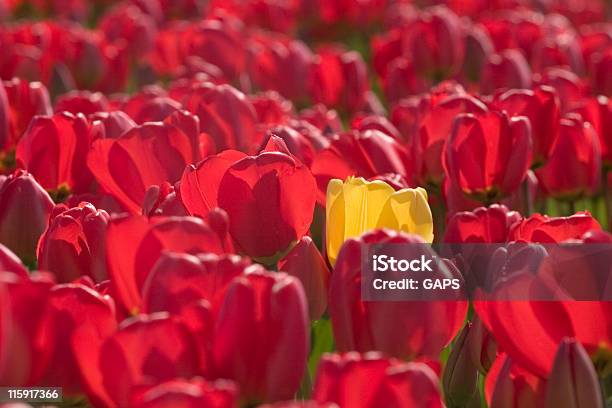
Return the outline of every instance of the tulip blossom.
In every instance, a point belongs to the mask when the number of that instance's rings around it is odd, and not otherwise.
[[[535,214],[514,224],[510,230],[508,236],[508,241],[518,241],[548,243],[557,243],[569,240],[581,238],[586,232],[594,230],[600,230],[601,227],[596,219],[592,217],[590,213],[586,212],[580,212],[567,217],[551,217],[539,214]]]
[[[0,242],[6,246],[25,262],[30,263],[36,259],[35,251],[39,238],[45,229],[54,204],[47,193],[35,180],[31,175],[19,169],[7,178],[0,186]]]
[[[11,272],[19,276],[26,277],[28,273],[27,268],[22,264],[20,259],[11,251],[6,247],[0,243],[0,270],[6,272]]]
[[[146,408],[168,406],[192,407],[233,408],[237,406],[238,398],[238,387],[234,382],[226,380],[207,381],[199,377],[195,377],[192,379],[174,379],[156,384],[140,387],[131,398],[130,406],[137,408]]]
[[[41,237],[37,248],[38,265],[40,269],[53,272],[58,282],[69,282],[82,276],[89,276],[99,283],[107,278],[105,252],[105,241],[107,225],[110,217],[106,211],[96,209],[92,204],[82,203],[77,207],[68,209],[62,206],[56,207],[47,228]]]
[[[297,390],[306,367],[309,345],[308,314],[305,295],[302,286],[297,279],[282,273],[272,273],[260,271],[237,277],[229,284],[226,295],[217,317],[212,350],[215,369],[218,376],[236,381],[240,386],[242,398],[246,401],[276,401],[291,398]]]
[[[227,150],[215,156],[210,156],[195,166],[191,166],[186,169],[181,181],[180,192],[182,200],[190,214],[204,216],[214,207],[219,207],[226,211],[230,220],[229,231],[238,250],[248,255],[268,263],[274,262],[294,243],[306,234],[312,221],[316,195],[315,181],[310,171],[290,153],[283,142],[277,143],[277,138],[271,138],[264,150],[258,156],[247,156],[239,151]]]
[[[100,139],[94,142],[87,156],[87,164],[97,181],[108,191],[128,210],[135,213],[139,213],[145,196],[146,188],[153,184],[178,181],[185,166],[199,159],[199,126],[197,118],[184,110],[171,115],[162,122],[147,123],[131,129],[117,139]]]
[[[528,120],[522,117],[508,118],[506,114],[494,111],[490,111],[484,114],[460,114],[455,120],[450,138],[447,142],[443,161],[446,175],[466,195],[485,202],[510,194],[516,190],[524,179],[531,164],[532,151],[531,130]]]
[[[436,374],[426,364],[413,362],[406,363],[393,359],[388,359],[375,352],[362,354],[352,352],[344,354],[329,354],[324,356],[319,366],[313,394],[314,399],[321,403],[326,402],[335,403],[342,407],[368,408],[383,407],[419,407],[440,408],[444,406],[441,397]],[[356,388],[361,391],[356,393]]]
[[[594,193],[600,185],[601,149],[599,140],[592,126],[587,122],[583,122],[580,118],[567,116],[560,121],[559,134],[551,149],[550,156],[545,166],[537,170],[536,174],[546,192],[555,197],[570,200]]]
[[[546,384],[543,380],[516,364],[505,353],[499,354],[486,378],[485,391],[487,403],[492,407],[527,408],[535,408],[542,407],[544,402]]]
[[[342,247],[335,264],[330,283],[329,300],[329,312],[334,330],[336,346],[339,351],[360,351],[379,350],[391,356],[402,358],[428,357],[437,358],[438,354],[459,331],[464,321],[467,309],[467,301],[453,301],[365,302],[361,300],[361,284],[362,252],[367,244],[422,244],[427,243],[421,237],[385,229],[367,232],[359,237],[348,240]],[[425,246],[418,245],[419,250]]]
[[[389,185],[382,181],[369,182],[361,178],[350,177],[344,182],[337,179],[331,180],[328,186],[326,205],[326,243],[327,255],[332,265],[334,265],[341,247],[346,240],[358,236],[367,231],[378,228],[388,228],[420,235],[427,242],[433,242],[433,227],[432,214],[427,201],[427,192],[422,188],[411,189],[407,188],[396,191]]]

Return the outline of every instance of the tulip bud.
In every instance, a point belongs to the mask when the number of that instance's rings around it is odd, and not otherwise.
[[[330,271],[326,263],[310,237],[305,236],[297,243],[285,257],[278,262],[278,269],[285,272],[299,279],[303,285],[308,303],[310,320],[315,320],[320,319],[327,306],[327,295],[329,284]]]
[[[471,323],[468,323],[462,330],[454,342],[442,376],[442,385],[446,398],[447,403],[449,408],[460,407],[464,407],[473,398],[475,393],[478,393],[478,370],[471,358],[468,343],[469,334],[472,328]]]
[[[492,408],[538,408],[542,406],[543,400],[543,380],[513,363],[511,359],[502,353],[496,360],[489,374],[486,379],[487,383],[486,389],[490,390],[488,396],[488,405]]]
[[[45,229],[54,204],[47,193],[34,179],[30,174],[22,170],[18,170],[7,178],[0,188],[0,243],[5,245],[27,264],[32,264],[36,259],[36,247],[40,236]]]
[[[602,394],[593,364],[583,346],[575,340],[566,338],[560,343],[551,372],[548,378],[545,408],[603,408]]]
[[[90,276],[96,283],[107,279],[105,252],[105,242],[107,225],[110,218],[106,211],[97,209],[90,203],[81,203],[76,207],[68,209],[62,208],[51,217],[49,225],[41,237],[38,247],[38,267],[42,270],[47,270],[54,273],[58,282],[69,282],[83,276]]]
[[[488,372],[496,358],[497,352],[497,344],[494,337],[488,329],[484,325],[479,317],[475,315],[472,320],[472,323],[466,341],[466,347],[467,349],[473,364],[477,367],[481,374],[484,375]]]
[[[302,286],[297,279],[282,273],[273,273],[257,271],[236,278],[230,283],[223,303],[217,317],[212,351],[217,377],[235,380],[239,385],[243,398],[248,401],[277,401],[291,398],[298,388],[306,367],[309,345],[308,319],[306,301]]]

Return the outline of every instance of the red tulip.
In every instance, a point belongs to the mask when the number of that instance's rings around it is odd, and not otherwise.
[[[268,404],[261,405],[259,408],[336,408],[338,405],[331,402],[319,402],[311,400],[304,400],[296,401],[293,400],[289,401],[284,401]]]
[[[559,97],[562,113],[570,110],[579,105],[588,94],[588,87],[584,80],[573,72],[563,68],[554,67],[547,69],[541,73],[541,77],[538,82],[541,85],[547,85],[555,89]]]
[[[78,207],[68,208],[61,206],[56,207],[47,228],[41,237],[38,246],[38,268],[52,272],[58,282],[69,282],[83,276],[88,276],[99,282],[107,279],[105,252],[105,242],[107,225],[110,217],[106,211],[96,209],[91,203],[81,203]]]
[[[152,49],[156,30],[155,22],[149,14],[143,12],[138,6],[130,4],[119,4],[104,13],[102,17],[98,22],[98,27],[104,36],[106,41],[112,44],[120,44],[124,42],[130,55],[135,58],[145,55],[148,51]]]
[[[291,155],[282,141],[278,144],[271,138],[266,148],[258,156],[247,156],[243,153],[230,150],[211,156],[194,166],[187,168],[181,181],[180,192],[184,204],[191,214],[204,216],[213,208],[218,206],[226,211],[230,220],[230,233],[238,249],[250,256],[273,262],[293,243],[306,234],[311,224],[316,196],[315,180],[309,170]]]
[[[255,110],[259,129],[266,128],[270,125],[281,125],[287,123],[294,114],[294,109],[293,105],[289,100],[285,99],[276,91],[268,91],[250,96],[249,99]]]
[[[612,95],[612,79],[611,81],[608,74],[612,66],[612,52],[609,46],[606,50],[592,59],[593,63],[593,85],[597,94],[608,95]]]
[[[72,91],[58,97],[55,103],[55,112],[60,113],[66,111],[71,113],[74,115],[81,113],[87,116],[99,112],[107,111],[110,109],[109,102],[104,94],[97,92],[93,93],[89,91]]]
[[[346,51],[341,48],[329,46],[320,50],[317,54],[311,70],[310,85],[310,93],[315,103],[322,103],[327,106],[342,108],[352,112],[360,110],[365,105],[365,94],[368,89],[367,70],[365,63],[359,53],[352,51]]]
[[[135,313],[142,307],[141,303],[142,289],[155,263],[163,251],[172,251],[193,253],[208,252],[219,254],[232,251],[225,246],[225,237],[220,237],[218,233],[200,219],[192,217],[154,217],[150,220],[142,216],[123,216],[112,219],[109,223],[106,240],[106,256],[108,264],[108,271],[116,296],[117,303],[128,312]]]
[[[444,176],[444,170],[442,164],[442,159],[446,141],[450,138],[454,120],[459,113],[468,113],[478,115],[484,115],[487,111],[486,105],[479,100],[468,95],[459,94],[448,97],[433,105],[429,111],[421,118],[419,131],[413,143],[412,157],[414,158],[417,175],[422,184],[427,183],[440,185]]]
[[[460,188],[464,194],[485,202],[510,194],[516,190],[524,179],[531,164],[531,133],[529,121],[524,118],[508,118],[505,113],[491,111],[484,114],[460,114],[455,120],[450,138],[447,142],[444,157],[444,166],[446,174],[450,181]]]
[[[186,209],[178,195],[175,187],[166,182],[159,186],[156,185],[150,186],[145,194],[143,205],[142,213],[148,217],[157,216],[185,216],[189,215]]]
[[[468,340],[472,327],[469,321],[464,327],[455,340],[452,347],[447,361],[445,365],[444,372],[442,378],[442,385],[448,405],[452,407],[462,407],[469,406],[470,401],[480,401],[480,394],[478,391],[478,369],[471,357]]]
[[[378,230],[366,233],[357,239],[351,239],[345,242],[340,251],[331,278],[329,296],[329,311],[334,331],[337,349],[342,352],[353,350],[363,352],[373,350],[379,350],[397,358],[413,358],[419,356],[437,358],[438,354],[451,340],[461,328],[467,311],[467,303],[462,301],[362,302],[361,297],[361,259],[362,246],[370,244],[411,243],[424,243],[419,237],[388,230]]]
[[[516,49],[509,49],[497,54],[491,55],[483,68],[480,84],[482,93],[490,94],[499,89],[517,88],[520,89],[529,88],[531,84],[531,71],[528,63],[522,53]]]
[[[94,142],[87,156],[87,165],[100,185],[111,194],[127,209],[134,213],[140,212],[147,188],[151,185],[158,185],[167,181],[172,183],[177,182],[186,165],[199,159],[199,125],[196,117],[185,111],[181,111],[173,114],[162,122],[149,123],[133,128],[117,139],[99,139]]]
[[[442,408],[443,404],[438,386],[438,379],[435,373],[425,363],[410,362],[408,363],[382,357],[380,354],[372,352],[364,354],[353,353],[325,355],[320,362],[312,398],[321,403],[326,402],[333,402],[342,407],[366,408],[385,407],[409,407]]]
[[[544,190],[549,194],[555,197],[573,200],[584,195],[595,193],[599,186],[601,167],[601,150],[599,140],[592,126],[587,122],[583,122],[580,118],[568,116],[560,121],[559,134],[551,150],[550,156],[545,166],[535,171]]]
[[[358,176],[369,178],[388,173],[397,174],[406,178],[409,183],[413,180],[413,168],[406,148],[399,143],[399,141],[377,130],[367,130],[363,132],[352,132],[339,134],[333,138],[330,147],[317,152],[313,161],[311,168],[316,179],[319,190],[319,202],[324,203],[327,185],[332,178],[345,179],[349,176]]]
[[[505,110],[509,116],[524,116],[528,118],[531,125],[534,156],[534,164],[544,163],[549,156],[553,144],[557,136],[559,127],[560,111],[559,102],[554,89],[546,86],[540,86],[530,90],[512,89],[496,97],[495,106],[500,110]]]
[[[497,358],[486,378],[486,384],[485,386],[487,401],[490,407],[527,408],[537,408],[543,406],[545,389],[545,382],[541,379],[517,365],[506,355],[502,352]]]
[[[0,383],[4,386],[31,386],[39,384],[42,375],[51,349],[45,349],[45,345],[39,341],[39,330],[53,282],[49,275],[35,273],[30,276],[18,276],[9,272],[2,272],[0,276],[0,283],[3,292],[2,313],[2,346],[7,348],[2,350],[2,360],[0,360]]]
[[[278,262],[278,269],[287,273],[299,279],[303,286],[308,303],[309,315],[311,320],[319,320],[327,308],[327,296],[329,284],[330,271],[324,259],[310,237],[305,236],[293,247],[287,255]]]
[[[45,307],[37,339],[39,343],[43,344],[47,355],[42,353],[37,356],[40,360],[47,358],[48,363],[44,376],[40,383],[50,386],[62,386],[64,396],[82,394],[83,386],[79,371],[78,352],[76,342],[81,333],[89,332],[93,334],[89,341],[98,342],[110,335],[116,330],[116,326],[114,302],[108,295],[104,296],[94,290],[79,284],[56,285],[50,292]]]
[[[124,321],[117,331],[104,339],[94,340],[93,336],[95,332],[91,329],[84,329],[76,332],[72,341],[76,360],[79,365],[89,399],[97,406],[120,407],[130,406],[130,402],[138,388],[145,386],[153,386],[177,378],[187,379],[198,375],[202,370],[194,356],[198,354],[194,339],[182,324],[162,312],[151,315],[140,315]]]
[[[132,397],[130,406],[136,408],[157,408],[172,407],[195,408],[201,407],[218,408],[236,408],[238,401],[238,389],[235,383],[227,380],[206,381],[198,376],[190,380],[175,379],[149,386],[139,387],[138,391]]]
[[[81,192],[88,190],[92,181],[92,176],[86,165],[86,158],[91,142],[90,126],[86,118],[81,114],[73,115],[67,112],[62,112],[49,117],[35,117],[17,145],[16,156],[18,164],[32,173],[44,188],[48,190],[65,190]]]
[[[298,388],[305,370],[309,347],[308,315],[304,292],[298,280],[283,273],[272,273],[259,271],[236,277],[229,286],[223,303],[217,316],[212,350],[215,369],[218,377],[235,380],[240,386],[242,398],[246,401],[276,401],[291,398]]]
[[[98,112],[90,116],[89,119],[92,124],[92,141],[101,138],[117,139],[129,130],[136,127],[136,123],[123,111],[114,111],[110,112]]]
[[[576,340],[564,339],[559,346],[548,381],[545,408],[580,408],[584,407],[603,408],[602,392],[599,386],[599,381],[591,360],[584,348]]]
[[[52,106],[47,88],[39,82],[29,82],[16,78],[12,80],[4,82],[4,86],[8,102],[8,132],[4,134],[0,133],[0,148],[4,149],[13,147],[22,135],[35,115],[52,115]]]
[[[468,211],[455,213],[448,221],[444,238],[444,242],[451,243],[470,243],[474,242],[493,243],[502,243],[507,242],[509,233],[512,225],[522,219],[521,215],[515,211],[510,211],[506,206],[495,204],[487,208],[483,207],[479,207],[473,211]]]
[[[383,87],[384,93],[387,99],[392,102],[397,102],[406,97],[426,91],[430,84],[429,82],[417,73],[412,59],[404,57],[399,57],[392,60],[385,72],[383,79]]]
[[[612,103],[606,96],[600,95],[598,97],[585,99],[582,104],[576,107],[574,111],[580,114],[584,120],[589,122],[598,136],[601,152],[602,161],[606,167],[612,166]]]
[[[472,319],[472,324],[466,339],[466,344],[467,350],[474,365],[477,367],[481,374],[485,375],[489,371],[497,356],[498,345],[493,336],[486,328],[479,317],[476,314]]]
[[[202,300],[207,300],[215,310],[219,308],[224,298],[230,283],[236,277],[260,269],[258,265],[251,266],[250,260],[236,255],[216,255],[211,253],[194,255],[165,252],[159,258],[149,273],[143,288],[143,311],[147,313],[165,311],[175,314],[180,314],[181,309]]]
[[[343,128],[343,126],[337,111],[332,109],[329,109],[325,106],[321,104],[316,104],[310,108],[307,108],[300,112],[300,118],[308,122],[318,128],[325,134],[340,132]]]
[[[184,93],[175,97],[190,111],[199,117],[201,126],[201,131],[209,135],[212,139],[212,151],[219,152],[228,149],[236,149],[246,152],[251,152],[258,144],[256,129],[256,117],[254,108],[243,93],[228,85],[214,85],[210,83],[202,83],[193,86]]]
[[[577,212],[579,213],[566,217],[550,217],[545,215],[535,214],[513,225],[510,231],[508,241],[520,241],[546,243],[557,243],[569,240],[581,238],[586,232],[593,230],[600,230],[602,226],[587,212]]]
[[[494,52],[494,44],[485,29],[479,25],[474,25],[468,28],[465,37],[465,55],[463,60],[463,64],[461,68],[461,76],[466,80],[472,83],[478,84],[482,76],[483,70],[486,62]]]
[[[39,238],[45,229],[54,204],[47,193],[34,179],[29,173],[19,170],[7,178],[0,186],[0,242],[12,251],[27,264],[34,262],[36,258],[36,248]]]

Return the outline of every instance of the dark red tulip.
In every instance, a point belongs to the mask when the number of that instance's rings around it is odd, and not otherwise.
[[[146,189],[151,185],[157,185],[167,182],[174,183],[179,179],[186,165],[199,159],[199,125],[196,117],[185,111],[181,111],[173,114],[161,122],[147,123],[131,129],[117,139],[99,139],[93,143],[87,157],[87,164],[99,184],[116,198],[124,207],[134,213],[139,213],[145,197]]]
[[[545,86],[539,86],[531,90],[513,89],[505,92],[496,97],[494,104],[500,110],[505,110],[509,116],[523,116],[528,118],[531,124],[534,159],[534,164],[536,165],[544,163],[548,157],[553,144],[557,136],[559,127],[560,111],[559,101],[553,88]]]
[[[195,255],[165,252],[159,258],[151,270],[143,287],[143,308],[146,313],[165,311],[175,314],[179,314],[182,308],[206,299],[216,311],[219,308],[229,285],[235,277],[260,268],[256,265],[252,266],[249,258],[242,258],[236,255],[216,255],[211,253]]]
[[[478,84],[481,78],[485,63],[494,52],[494,46],[491,39],[485,29],[479,25],[473,25],[472,27],[468,27],[465,36],[465,55],[461,69],[461,76],[471,83]]]
[[[124,111],[114,111],[110,112],[98,112],[90,116],[89,119],[92,125],[92,141],[101,138],[117,139],[129,130],[136,126],[136,124]]]
[[[494,337],[486,328],[479,317],[476,314],[472,319],[472,324],[466,339],[466,344],[467,350],[474,365],[477,367],[481,374],[485,375],[489,371],[497,356],[498,347]]]
[[[207,381],[198,377],[189,380],[181,379],[174,379],[154,385],[139,387],[132,397],[130,405],[135,408],[160,408],[171,407],[194,408],[202,407],[219,408],[236,408],[238,401],[238,387],[232,381],[224,380]]]
[[[186,169],[181,181],[180,192],[182,200],[190,214],[204,216],[214,207],[220,207],[226,211],[230,220],[230,233],[238,249],[248,255],[269,262],[273,262],[296,241],[306,234],[311,224],[316,196],[316,187],[314,178],[308,169],[291,155],[282,141],[278,144],[274,143],[274,139],[270,139],[268,146],[258,156],[247,156],[243,153],[229,150],[215,156],[211,156],[199,163],[197,167],[191,166]],[[277,151],[279,145],[282,151]]]
[[[363,352],[371,350],[379,350],[391,356],[401,358],[427,357],[436,358],[441,350],[448,344],[461,328],[466,314],[467,302],[459,301],[364,302],[361,298],[361,259],[362,246],[367,244],[412,243],[425,243],[420,237],[389,230],[377,230],[366,233],[357,239],[347,240],[340,251],[331,277],[329,296],[329,311],[334,330],[337,349],[342,352],[353,350]],[[444,314],[445,319],[435,318]]]
[[[586,232],[593,230],[600,230],[601,227],[595,218],[594,219],[589,212],[579,212],[575,214],[567,217],[551,217],[539,214],[535,214],[513,225],[510,231],[508,241],[518,241],[548,243],[557,243],[569,240],[581,238]]]
[[[381,354],[373,352],[362,354],[352,352],[344,354],[326,354],[320,362],[312,398],[321,403],[326,402],[335,403],[342,407],[368,408],[383,407],[416,407],[443,408],[437,377],[433,370],[424,363],[412,362],[408,363],[385,358]],[[359,389],[358,393],[353,391]]]
[[[236,149],[246,152],[252,152],[258,143],[256,131],[256,114],[252,105],[243,93],[228,85],[214,85],[210,83],[203,83],[193,86],[183,94],[175,97],[190,111],[199,117],[202,131],[211,137],[213,142],[213,152],[220,152],[227,149]]]
[[[398,57],[391,61],[387,69],[383,78],[383,85],[384,93],[387,99],[392,102],[397,102],[406,97],[426,91],[431,84],[417,73],[414,63],[411,59],[403,57]]]
[[[4,82],[4,86],[8,102],[8,119],[9,125],[7,134],[0,134],[0,148],[5,148],[14,146],[27,128],[32,118],[36,115],[52,115],[52,107],[49,94],[46,87],[39,82],[29,82],[16,78],[12,80]]]
[[[106,338],[94,339],[95,330],[89,329],[77,331],[74,335],[73,341],[75,357],[78,363],[88,397],[95,405],[113,407],[129,406],[134,392],[141,386],[153,386],[177,378],[188,379],[199,374],[202,370],[194,356],[198,352],[193,338],[184,325],[178,322],[163,312],[150,315],[140,315],[124,321],[115,332]]]
[[[482,93],[490,94],[499,89],[517,88],[520,89],[529,88],[531,84],[531,70],[528,63],[522,53],[516,49],[508,49],[500,53],[491,55],[483,68],[480,84]]]
[[[559,133],[551,149],[550,156],[544,167],[537,170],[535,172],[545,192],[555,197],[573,200],[582,196],[595,193],[599,187],[601,168],[601,150],[598,136],[589,122],[583,122],[581,118],[568,116],[560,120]]]
[[[573,339],[564,339],[559,346],[548,380],[545,407],[550,408],[580,408],[584,407],[603,408],[604,404],[598,378],[589,356],[580,343]]]
[[[446,146],[444,158],[444,164],[446,175],[465,195],[485,202],[514,193],[524,179],[531,164],[532,149],[530,124],[528,120],[522,117],[516,118],[510,118],[503,112],[490,111],[483,114],[460,114],[455,120],[451,134]]]
[[[212,353],[217,376],[234,380],[239,384],[243,401],[276,401],[292,398],[298,388],[305,370],[309,347],[309,333],[307,305],[303,289],[298,280],[283,273],[274,273],[259,271],[236,277],[227,288],[226,296],[217,316]]]
[[[104,94],[98,92],[82,91],[73,91],[62,95],[56,100],[54,110],[57,113],[66,111],[71,113],[74,115],[81,113],[86,116],[91,115],[97,112],[101,112],[108,111],[110,107],[109,102]]]
[[[31,386],[38,384],[45,369],[48,356],[52,349],[45,349],[45,345],[39,341],[41,321],[49,298],[49,293],[53,285],[52,277],[46,274],[34,273],[29,276],[18,276],[9,272],[2,272],[0,276],[0,280],[3,292],[3,319],[2,323],[3,345],[7,348],[2,351],[2,359],[0,363],[0,384],[14,386]]]
[[[278,269],[285,272],[299,279],[303,285],[308,303],[309,315],[311,320],[319,320],[327,308],[327,296],[329,284],[330,271],[323,257],[310,237],[305,236],[295,245],[287,255],[278,262]]]
[[[412,145],[412,156],[415,162],[416,173],[420,182],[436,185],[440,185],[444,176],[444,170],[442,164],[442,159],[446,142],[451,136],[454,120],[460,113],[468,113],[478,115],[487,113],[486,105],[474,97],[459,94],[447,97],[436,104],[421,118],[419,131]]]
[[[444,238],[444,242],[451,243],[470,243],[474,242],[493,243],[502,243],[507,242],[509,233],[513,224],[522,219],[521,215],[515,211],[510,211],[506,206],[495,204],[488,207],[480,207],[472,211],[459,212],[454,214],[448,221]]]
[[[598,94],[606,95],[608,96],[612,95],[612,81],[609,77],[609,73],[612,68],[612,51],[609,46],[606,50],[592,59],[593,86]]]
[[[34,262],[36,258],[36,248],[39,238],[45,229],[54,204],[47,193],[34,179],[29,173],[19,170],[7,178],[0,187],[0,242],[12,251],[27,264]]]
[[[525,408],[535,408],[542,407],[544,402],[545,384],[543,380],[516,364],[505,354],[499,354],[486,378],[485,391],[487,403],[490,407]]]
[[[83,192],[88,190],[92,182],[93,178],[86,165],[86,157],[90,147],[92,134],[87,119],[81,114],[74,115],[68,112],[61,112],[49,117],[40,116],[33,119],[17,146],[16,155],[17,163],[31,173],[46,190],[63,190]]]
[[[193,217],[154,217],[149,220],[143,216],[128,216],[124,215],[111,220],[108,227],[106,242],[106,256],[108,264],[108,273],[115,291],[117,303],[129,313],[136,313],[141,307],[142,289],[153,266],[163,251],[172,251],[192,253],[209,252],[219,254],[232,251],[225,246],[225,237],[220,237],[217,232],[200,219]]]
[[[77,358],[78,350],[75,350],[77,337],[86,332],[94,335],[89,339],[94,342],[98,342],[110,335],[116,330],[115,309],[113,300],[108,295],[104,296],[92,289],[79,284],[56,285],[49,293],[37,339],[46,349],[47,355],[40,353],[39,358],[48,358],[48,364],[41,383],[50,386],[62,386],[64,395],[78,395],[82,393],[83,389]]]
[[[40,238],[37,251],[38,259],[38,268],[52,272],[58,282],[69,282],[83,276],[88,276],[99,282],[107,279],[105,242],[107,225],[110,217],[106,211],[97,209],[90,203],[81,203],[77,207],[69,208],[62,206],[58,206],[51,217],[47,228]]]

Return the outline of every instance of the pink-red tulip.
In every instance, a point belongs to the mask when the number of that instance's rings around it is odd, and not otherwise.
[[[283,273],[274,273],[259,271],[237,277],[229,284],[224,301],[217,315],[212,352],[215,371],[217,376],[234,380],[239,384],[243,401],[276,401],[291,398],[297,390],[305,370],[309,347],[308,313],[304,291],[298,280]]]

